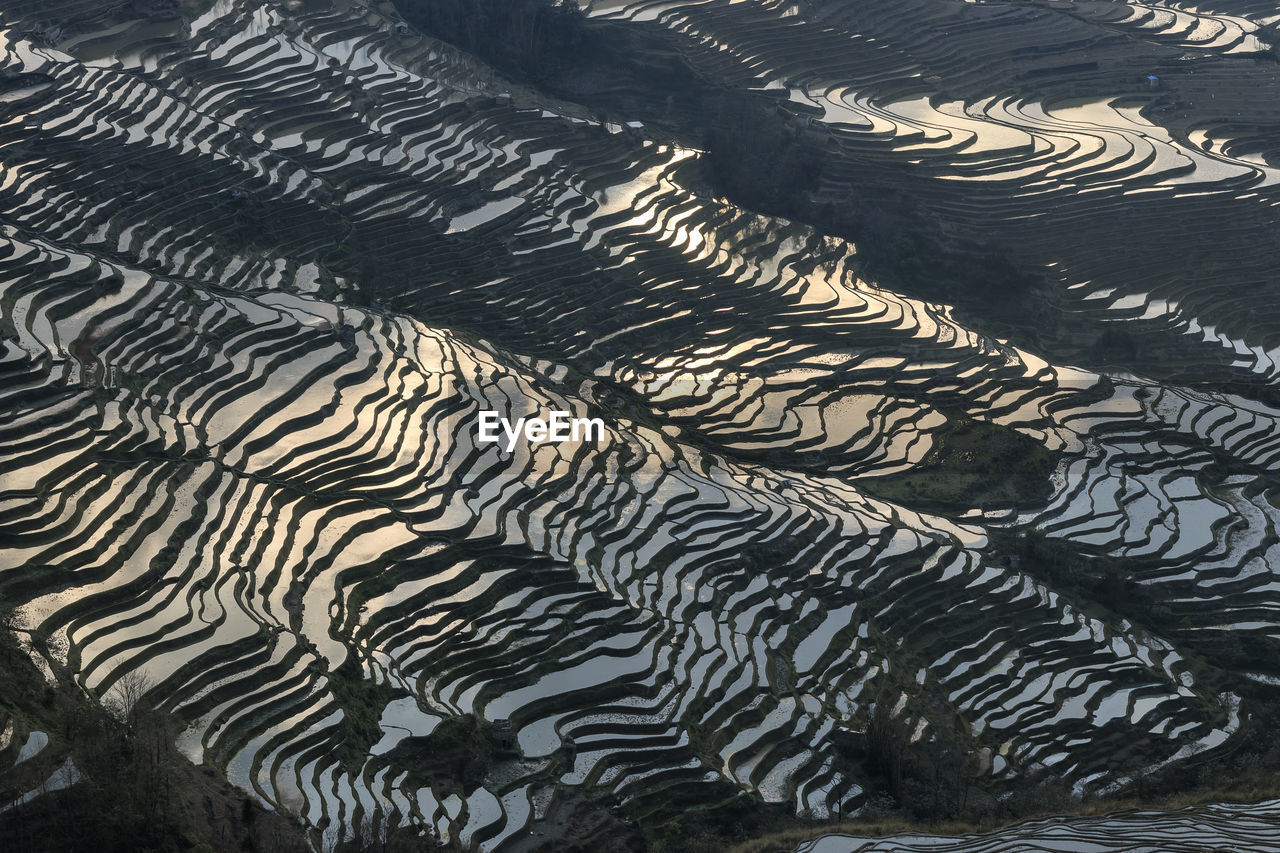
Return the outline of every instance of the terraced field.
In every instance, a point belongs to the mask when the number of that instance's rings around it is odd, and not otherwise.
[[[1038,344],[1071,361],[1099,357],[1086,346],[1104,328],[1124,319],[1124,334],[1137,342],[1121,362],[1175,382],[1199,382],[1212,373],[1228,383],[1275,385],[1276,317],[1250,297],[1275,290],[1268,250],[1274,240],[1277,114],[1270,93],[1280,82],[1271,48],[1275,6],[1227,0],[1211,10],[1188,3],[994,3],[813,0],[769,3],[602,2],[587,5],[593,15],[633,27],[662,28],[697,72],[723,85],[772,97],[801,125],[822,138],[826,155],[815,207],[843,205],[878,188],[877,198],[909,197],[915,217],[938,218],[945,230],[1007,253],[1047,282],[1036,309],[1055,318],[1035,329]],[[980,313],[993,314],[986,294],[976,304]],[[960,290],[947,296],[964,305],[967,296]]]
[[[876,783],[846,747],[881,709],[910,745],[958,744],[968,774],[995,798],[1049,777],[1082,795],[1115,792],[1160,769],[1230,751],[1280,682],[1276,467],[1280,461],[1275,287],[1268,247],[1275,244],[1274,104],[1239,84],[1220,90],[1249,120],[1185,123],[1138,97],[1146,82],[1077,76],[1049,85],[1071,50],[1123,51],[1137,38],[1172,68],[1186,51],[1229,58],[1266,83],[1268,18],[1259,3],[1217,12],[1155,4],[595,3],[589,12],[610,25],[667,27],[701,72],[769,99],[821,140],[826,159],[818,202],[890,173],[959,234],[996,229],[1015,262],[1046,276],[1026,339],[861,273],[859,246],[806,224],[748,211],[701,185],[698,150],[503,79],[479,61],[358,0],[215,0],[160,14],[148,4],[7,0],[0,12],[0,604],[15,609],[18,635],[51,682],[69,679],[98,695],[145,675],[150,700],[184,724],[178,745],[275,809],[300,817],[327,847],[365,827],[401,827],[482,850],[520,849],[578,794],[655,825],[743,794],[817,820],[858,809]],[[481,410],[515,417],[557,410],[605,421],[601,440],[504,447],[476,441]],[[997,484],[1029,470],[1038,487],[1017,498],[944,501],[909,476],[920,469]],[[1122,322],[1144,354],[1127,367],[1085,358],[1064,332]],[[1002,51],[1046,92],[1014,96],[992,71]],[[958,439],[977,429],[1009,452],[975,455]],[[515,748],[492,750],[486,723],[510,720]],[[460,751],[470,759],[452,775],[429,759]]]
[[[943,851],[947,853],[996,853],[1001,850],[1034,853],[1069,850],[1075,853],[1185,853],[1213,850],[1273,851],[1280,848],[1276,840],[1278,804],[1273,801],[1251,806],[1223,806],[1169,813],[1149,812],[1130,812],[1107,817],[1069,821],[1053,820],[1031,821],[993,834],[955,838],[938,836],[901,836],[879,839],[829,835],[800,846],[796,853],[917,853],[921,851]]]

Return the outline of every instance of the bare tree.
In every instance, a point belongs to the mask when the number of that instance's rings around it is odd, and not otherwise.
[[[145,710],[144,698],[154,685],[147,674],[138,670],[132,670],[119,678],[112,687],[104,704],[109,711],[132,732],[136,731],[141,713]]]

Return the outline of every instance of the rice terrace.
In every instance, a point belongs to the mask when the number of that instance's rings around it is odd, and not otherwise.
[[[1280,851],[1280,6],[1243,0],[0,0],[0,851],[583,851],[791,853]]]

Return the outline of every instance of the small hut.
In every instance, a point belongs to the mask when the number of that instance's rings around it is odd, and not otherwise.
[[[502,751],[512,751],[515,747],[514,731],[511,721],[505,718],[493,720],[491,727],[491,734],[495,747]]]

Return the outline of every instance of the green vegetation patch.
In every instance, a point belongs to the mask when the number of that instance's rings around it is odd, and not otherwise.
[[[477,788],[496,759],[496,751],[488,724],[471,714],[445,719],[428,736],[404,738],[387,756],[392,765],[409,767],[416,784],[429,784],[437,790],[453,791],[461,784],[462,791],[467,794]]]
[[[1009,428],[949,413],[950,424],[935,436],[935,445],[922,462],[908,471],[883,477],[862,479],[859,484],[877,496],[909,505],[928,505],[946,510],[963,511],[997,505],[1041,503],[1051,495],[1050,475],[1056,466],[1059,454],[1049,450],[1035,440]]]
[[[388,703],[405,694],[385,684],[380,685],[366,679],[354,656],[349,656],[329,677],[329,684],[336,702],[344,712],[343,719],[339,725],[341,758],[350,766],[359,767],[370,750],[383,736],[380,724],[381,716]]]

